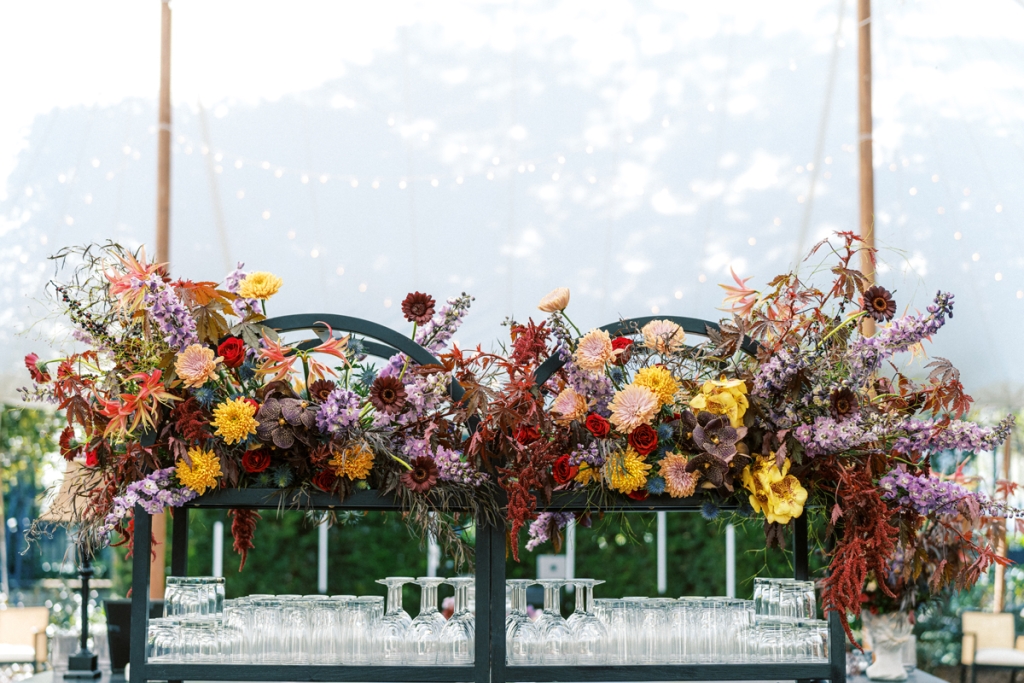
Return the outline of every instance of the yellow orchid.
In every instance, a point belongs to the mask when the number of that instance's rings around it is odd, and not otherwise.
[[[742,481],[744,488],[750,492],[749,501],[756,512],[763,513],[769,523],[788,524],[793,518],[801,517],[808,493],[795,476],[789,474],[791,461],[785,457],[781,468],[777,465],[775,453],[773,453],[767,456],[760,456],[743,470]]]
[[[709,380],[705,382],[700,393],[689,402],[690,407],[696,411],[705,411],[715,414],[727,416],[735,429],[743,426],[743,417],[749,405],[747,397],[747,389],[744,381],[737,379],[728,380],[724,378],[720,380]]]

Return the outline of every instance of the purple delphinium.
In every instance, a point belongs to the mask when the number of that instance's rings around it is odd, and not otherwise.
[[[841,452],[858,447],[878,439],[875,430],[862,422],[859,417],[841,420],[828,416],[817,417],[811,425],[804,424],[796,428],[794,436],[804,447],[809,457]]]
[[[902,464],[879,479],[878,488],[883,499],[896,502],[925,516],[936,514],[946,514],[960,512],[959,504],[968,504],[975,514],[987,505],[987,499],[981,494],[975,493],[952,481],[945,481],[931,476],[910,474]]]
[[[331,391],[326,400],[322,403],[319,411],[316,416],[316,422],[317,428],[321,433],[337,435],[343,430],[357,423],[360,415],[361,397],[355,392],[341,387],[337,387]]]
[[[100,534],[107,538],[124,519],[132,516],[136,504],[140,505],[150,514],[160,514],[168,507],[179,507],[197,497],[197,493],[186,487],[175,486],[176,467],[170,467],[152,472],[143,479],[129,484],[124,495],[114,498],[112,510],[105,519],[104,525],[100,529]]]
[[[973,451],[991,451],[1006,440],[1015,423],[1014,415],[1009,415],[994,428],[986,428],[967,421],[955,420],[944,425],[930,421],[914,420],[906,420],[899,428],[906,431],[906,435],[897,439],[893,447],[895,451],[902,453],[918,452],[924,454],[950,450]]]
[[[594,401],[592,411],[605,417],[609,417],[610,413],[607,407],[615,393],[614,385],[607,375],[588,372],[578,367],[574,361],[569,359],[564,366],[568,384],[578,393],[590,400]]]
[[[600,452],[597,442],[595,441],[588,446],[578,445],[569,455],[569,462],[570,466],[577,467],[584,463],[595,468],[599,468],[604,464],[605,458]]]
[[[438,469],[439,477],[442,481],[447,481],[477,487],[484,483],[488,478],[487,474],[476,470],[471,463],[462,460],[458,452],[438,445],[434,459]]]
[[[945,323],[947,317],[952,319],[953,303],[953,294],[940,292],[935,296],[934,304],[927,307],[927,313],[920,315],[910,315],[894,320],[890,325],[880,328],[873,337],[861,337],[850,345],[847,355],[850,371],[850,384],[861,384],[874,372],[880,368],[885,360],[898,353],[907,351],[914,345],[936,333]]]
[[[445,350],[447,344],[461,326],[463,319],[467,314],[474,297],[463,294],[458,297],[452,297],[438,310],[430,321],[416,330],[415,341],[435,355]],[[401,352],[391,356],[379,373],[380,377],[399,376],[406,364],[414,362]]]
[[[255,312],[259,312],[261,308],[258,300],[239,297],[232,302],[232,308],[240,318],[245,318],[250,311]],[[244,263],[238,262],[235,270],[228,275],[225,280],[225,285],[228,291],[236,295],[241,283],[247,275],[243,270]]]
[[[555,523],[558,529],[565,528],[574,517],[573,513],[551,513],[545,512],[538,515],[537,519],[530,524],[528,531],[528,540],[526,546],[527,551],[532,551],[539,546],[550,539],[549,535],[551,524]]]
[[[163,281],[159,275],[155,274],[143,281],[133,280],[132,285],[134,289],[145,289],[144,301],[149,310],[150,315],[156,323],[163,337],[170,347],[179,351],[183,350],[190,345],[199,343],[195,322],[187,308],[183,305],[171,286]]]

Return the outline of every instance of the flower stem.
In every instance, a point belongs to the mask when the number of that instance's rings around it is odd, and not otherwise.
[[[575,331],[578,337],[582,337],[583,336],[579,328],[573,322],[565,312],[563,309],[560,313],[564,318],[572,327]]]
[[[864,316],[867,315],[867,311],[860,311],[856,313],[851,314],[849,318],[837,326],[824,337],[821,340],[818,344],[819,347],[831,337],[843,328]]]
[[[309,380],[308,382],[309,374],[308,361],[306,356],[303,354],[301,358],[303,366],[304,380],[304,389],[306,396],[306,400],[311,400],[309,389]]]

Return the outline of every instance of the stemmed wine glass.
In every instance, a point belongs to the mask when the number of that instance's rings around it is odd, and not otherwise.
[[[441,629],[438,663],[453,665],[469,665],[474,662],[475,615],[469,610],[468,592],[475,579],[468,577],[448,578],[446,582],[455,588],[453,615]]]
[[[405,662],[410,665],[433,665],[437,663],[439,647],[439,636],[446,622],[445,617],[437,610],[437,587],[446,581],[442,578],[420,577],[415,581],[421,588],[421,610],[417,617],[412,620],[408,630]]]
[[[562,580],[549,579],[536,581],[544,587],[544,612],[536,623],[542,634],[542,639],[540,655],[541,663],[545,665],[571,665],[575,663],[575,645],[572,631],[561,614],[560,607],[560,588],[568,582]]]
[[[402,586],[413,581],[413,577],[388,577],[375,582],[386,586],[388,590],[386,612],[381,621],[379,643],[381,649],[380,656],[385,664],[394,664],[401,663],[405,656],[405,644],[412,618],[404,609],[402,603]]]
[[[539,646],[541,635],[540,630],[527,614],[526,592],[528,587],[537,582],[527,579],[512,579],[505,582],[511,589],[511,612],[506,618],[505,624],[506,630],[506,660],[508,665],[529,665]]]
[[[576,590],[576,609],[567,621],[575,640],[576,648],[577,663],[581,665],[593,665],[605,663],[605,653],[603,645],[607,638],[607,630],[604,624],[598,619],[593,610],[593,590],[596,585],[604,584],[604,580],[584,579],[573,579]]]

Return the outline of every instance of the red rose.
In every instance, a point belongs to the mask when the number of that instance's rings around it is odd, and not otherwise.
[[[34,353],[25,355],[24,362],[34,382],[41,384],[49,382],[51,378],[49,374],[45,371],[45,364],[41,368],[38,363],[39,357]]]
[[[90,468],[94,468],[98,466],[99,462],[98,455],[95,450],[91,450],[86,452],[85,466]]]
[[[259,402],[252,398],[243,398],[244,402],[254,407],[258,411],[260,407]]]
[[[527,444],[540,438],[540,433],[536,426],[530,425],[522,425],[516,429],[514,436],[516,441],[522,444]]]
[[[319,471],[313,478],[312,482],[316,487],[326,492],[330,492],[333,488],[337,480],[337,476],[333,470],[327,469]]]
[[[574,479],[579,471],[579,467],[570,465],[570,456],[566,454],[559,457],[554,463],[552,472],[554,480],[560,485],[568,482]]]
[[[629,498],[637,501],[641,501],[645,500],[650,496],[646,488],[643,488],[628,494],[627,495]]]
[[[224,365],[230,368],[236,368],[244,363],[246,352],[246,348],[242,339],[235,337],[228,337],[217,347],[217,355],[223,358]]]
[[[629,444],[635,451],[641,455],[646,456],[656,449],[658,445],[658,435],[656,430],[648,424],[642,424],[634,429],[629,435],[627,439]]]
[[[242,465],[247,473],[253,474],[262,472],[268,468],[271,462],[271,457],[269,452],[264,449],[246,451],[242,458]]]
[[[618,337],[612,340],[613,351],[617,352],[614,358],[613,363],[620,366],[624,365],[630,360],[632,352],[631,347],[633,343],[631,339],[624,337]]]
[[[611,425],[607,419],[596,413],[591,413],[586,417],[585,426],[596,438],[603,438],[607,437],[611,430]]]

